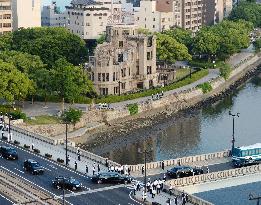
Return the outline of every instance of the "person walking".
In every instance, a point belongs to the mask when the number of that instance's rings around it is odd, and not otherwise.
[[[31,144],[31,149],[34,150],[34,143]]]
[[[108,160],[106,157],[105,162],[105,166],[108,167],[109,167]]]
[[[166,182],[166,174],[164,174],[163,177],[163,181]]]
[[[145,170],[144,169],[144,165],[142,168],[142,175],[144,175]]]
[[[189,200],[189,198],[188,194],[185,194],[185,196],[186,204]]]
[[[77,151],[78,161],[81,161],[80,149],[78,153]]]
[[[160,187],[161,189],[159,182],[156,188],[157,188],[157,194],[161,193],[160,192]]]
[[[140,192],[140,183],[138,181],[136,187],[138,192],[139,190]]]
[[[76,160],[74,164],[75,166],[75,172],[77,169],[77,164]]]
[[[170,197],[172,195],[172,191],[173,189],[172,185],[170,185],[169,190]]]
[[[97,167],[98,173],[100,172],[100,167],[99,163]]]
[[[145,202],[147,197],[147,193],[145,193],[144,189],[142,194],[143,198],[144,203]]]
[[[136,194],[137,187],[135,183],[133,186],[133,195],[137,195]]]
[[[207,173],[211,172],[209,171],[209,167],[207,165]]]
[[[165,167],[164,166],[164,162],[163,160],[161,164],[162,169],[163,171]]]
[[[95,163],[93,166],[93,175],[95,175]]]
[[[88,174],[88,167],[87,163],[85,167],[86,169],[86,174]]]
[[[177,205],[178,205],[178,200],[176,196],[174,196],[174,204]]]

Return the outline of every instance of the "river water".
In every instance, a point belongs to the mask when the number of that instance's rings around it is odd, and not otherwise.
[[[200,154],[221,151],[225,149],[231,148],[232,132],[232,118],[228,114],[229,110],[235,113],[240,112],[240,117],[235,119],[235,132],[236,146],[249,145],[256,143],[261,142],[261,75],[253,78],[239,88],[230,95],[212,105],[207,106],[201,109],[196,110],[191,113],[180,116],[182,117],[167,119],[157,126],[153,126],[147,131],[129,134],[106,142],[106,144],[94,146],[90,151],[109,158],[120,163],[133,164],[141,163],[144,156],[137,151],[140,150],[149,149],[148,161],[155,161]]]

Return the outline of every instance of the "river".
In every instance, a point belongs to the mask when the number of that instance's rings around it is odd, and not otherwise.
[[[256,143],[261,142],[261,75],[253,78],[240,87],[230,95],[219,101],[213,104],[178,117],[167,119],[157,126],[153,126],[147,131],[129,134],[118,138],[106,141],[106,144],[98,145],[92,145],[91,151],[95,153],[109,158],[120,163],[133,164],[141,163],[144,156],[137,151],[140,150],[149,149],[148,161],[155,161],[200,154],[221,151],[225,149],[231,148],[232,132],[232,118],[228,114],[230,110],[234,113],[240,112],[240,117],[235,119],[235,132],[236,146],[249,145]]]

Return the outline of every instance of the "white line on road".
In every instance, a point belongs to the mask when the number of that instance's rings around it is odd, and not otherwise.
[[[0,195],[0,196],[13,204],[15,203],[1,194]]]
[[[6,168],[2,166],[0,166],[1,168],[6,170],[7,171],[17,176],[18,177],[19,177],[28,182],[41,189],[47,192],[55,197],[59,198],[60,197],[55,194],[36,184],[25,178]],[[71,202],[66,201],[68,204],[72,205],[74,204],[69,203]]]
[[[14,168],[15,170],[19,171],[19,172],[24,174],[24,171],[22,171],[16,168]]]
[[[50,166],[52,168],[57,170],[57,167],[53,166],[55,165],[48,164],[48,166]]]
[[[42,167],[45,169],[51,172],[53,171],[45,167]]]
[[[132,190],[129,194],[130,199],[135,202],[141,205],[143,204],[139,202],[133,198],[132,197]]]

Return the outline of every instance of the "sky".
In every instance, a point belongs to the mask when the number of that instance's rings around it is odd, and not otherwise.
[[[56,0],[57,6],[61,7],[61,8],[63,11],[65,6],[70,4],[71,0]],[[42,0],[42,5],[50,5],[52,1],[53,0]]]

